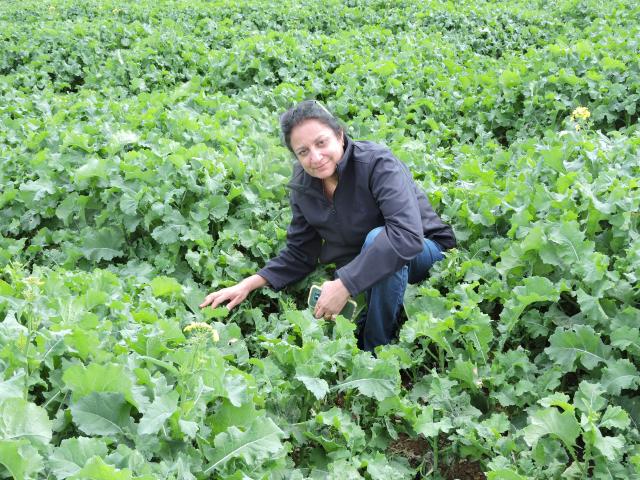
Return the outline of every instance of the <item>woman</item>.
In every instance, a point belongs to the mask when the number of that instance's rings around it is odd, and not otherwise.
[[[314,311],[315,318],[335,318],[350,297],[366,291],[367,308],[360,317],[358,339],[360,348],[371,351],[377,346],[389,343],[397,333],[399,316],[407,283],[415,283],[425,279],[432,264],[443,258],[442,251],[454,247],[456,243],[451,227],[443,223],[433,210],[423,191],[415,183],[407,167],[386,148],[371,142],[351,140],[337,121],[325,108],[315,101],[304,101],[283,114],[280,120],[284,143],[298,160],[290,183],[292,219],[288,229],[286,247],[260,271],[235,285],[209,294],[200,306],[216,307],[225,301],[230,310],[244,300],[251,291],[269,284],[276,291],[305,277],[315,268],[317,263],[335,263],[337,267],[335,280],[325,282]]]

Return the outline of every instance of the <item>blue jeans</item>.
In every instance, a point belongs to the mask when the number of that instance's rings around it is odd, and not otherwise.
[[[376,346],[390,343],[396,336],[398,329],[398,321],[402,306],[407,283],[416,283],[425,279],[431,266],[437,261],[443,259],[442,248],[435,242],[425,238],[423,251],[398,271],[379,281],[366,291],[367,308],[363,311],[358,320],[358,345],[362,350],[373,351]],[[383,227],[377,227],[370,231],[366,238],[362,248],[363,251],[370,246]]]

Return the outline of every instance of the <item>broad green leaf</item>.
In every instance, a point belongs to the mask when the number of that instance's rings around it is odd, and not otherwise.
[[[629,417],[628,413],[619,406],[613,406],[609,405],[602,416],[600,422],[598,426],[601,428],[616,428],[623,429],[628,427],[631,421]]]
[[[73,400],[77,400],[94,392],[106,392],[121,393],[133,406],[138,406],[133,397],[132,388],[132,383],[123,365],[113,363],[102,365],[93,363],[88,366],[80,365],[76,364],[66,369],[62,377],[65,384],[72,392],[72,396]]]
[[[538,401],[541,405],[548,408],[549,407],[556,406],[561,408],[565,411],[569,411],[574,412],[575,408],[570,402],[569,396],[563,393],[557,392]]]
[[[370,476],[372,480],[400,480],[404,479],[408,480],[414,478],[414,473],[405,459],[401,456],[394,458],[387,458],[383,453],[376,453],[374,458],[367,460],[367,472]]]
[[[303,383],[308,390],[314,395],[316,399],[320,400],[324,398],[329,391],[329,386],[327,381],[321,378],[312,377],[298,374],[295,378]]]
[[[42,408],[21,398],[11,398],[0,401],[0,440],[14,440],[25,439],[37,445],[44,445],[48,444],[52,436],[52,425],[45,410]]]
[[[119,393],[94,392],[71,404],[70,408],[73,420],[80,430],[88,435],[109,435],[122,434],[129,422],[129,416],[130,406],[124,399],[123,395]]]
[[[104,260],[108,261],[124,255],[122,248],[124,245],[124,235],[120,229],[113,227],[107,227],[96,231],[90,231],[83,240],[82,245],[80,249],[85,258],[97,262]]]
[[[173,391],[155,399],[145,411],[138,428],[138,433],[142,435],[152,435],[158,433],[167,419],[177,410],[179,395],[177,392]]]
[[[477,390],[482,383],[482,381],[478,375],[478,367],[471,362],[458,359],[451,370],[449,375],[450,377],[461,381],[473,390]]]
[[[355,357],[352,372],[344,381],[335,385],[332,389],[337,389],[341,391],[356,388],[363,395],[374,398],[379,401],[391,396],[396,395],[400,382],[398,365],[388,360],[375,359],[367,353],[362,353]]]
[[[512,470],[508,469],[498,469],[487,472],[487,480],[529,480],[529,477],[523,476]]]
[[[551,281],[544,277],[535,277],[524,278],[523,285],[514,288],[512,297],[506,303],[501,318],[504,322],[511,324],[517,320],[526,307],[536,302],[556,302],[559,298],[560,290]]]
[[[625,444],[624,438],[621,436],[603,436],[598,429],[595,432],[595,440],[594,445],[602,455],[612,462],[619,460],[623,454],[623,448]]]
[[[602,396],[605,392],[605,389],[599,384],[591,383],[586,381],[582,381],[579,386],[579,388],[574,397],[574,405],[583,412],[590,415],[601,410],[605,407],[607,402]]]
[[[0,440],[0,464],[6,468],[14,480],[24,480],[37,478],[38,472],[42,471],[42,458],[36,449],[24,438],[19,440]]]
[[[107,446],[103,440],[95,438],[79,437],[77,438],[66,439],[61,442],[60,446],[56,448],[48,459],[47,464],[53,474],[60,480],[64,479],[79,472],[87,464],[88,460],[95,456],[104,458],[108,452]]]
[[[573,412],[567,411],[561,413],[555,408],[547,408],[539,411],[530,416],[530,424],[524,428],[524,438],[529,446],[535,445],[542,436],[551,435],[558,438],[569,448],[574,448],[576,440],[581,430]]]
[[[429,312],[422,314],[418,313],[412,318],[405,322],[400,331],[400,340],[410,344],[414,343],[416,339],[423,337],[427,337],[443,349],[452,354],[452,348],[449,342],[448,337],[450,333],[455,327],[455,320],[450,316],[445,319],[440,319],[436,318]]]
[[[557,146],[541,152],[543,158],[546,164],[553,169],[558,172],[564,172],[565,170],[563,162],[563,158],[565,154],[562,146]]]
[[[205,475],[222,468],[229,462],[238,458],[242,459],[247,466],[256,467],[263,462],[282,453],[283,447],[281,440],[284,434],[270,418],[259,418],[252,423],[247,430],[243,431],[231,425],[225,432],[216,435],[214,442],[214,448],[205,453],[211,464],[205,471]]]
[[[154,278],[151,283],[151,286],[154,296],[159,297],[170,296],[174,294],[178,294],[182,292],[182,286],[173,278],[164,276],[160,276]]]
[[[129,469],[124,469],[120,470],[106,463],[100,457],[92,457],[84,467],[72,476],[67,478],[71,480],[133,480],[132,473]]]
[[[107,167],[106,162],[104,159],[93,157],[84,165],[76,170],[74,176],[74,180],[77,182],[89,179],[94,177],[101,178],[106,178],[107,174]]]
[[[24,394],[25,380],[25,376],[24,372],[15,375],[9,379],[5,381],[0,381],[0,404],[4,399],[15,398],[23,398]]]
[[[234,426],[246,429],[261,415],[253,402],[248,402],[238,407],[234,406],[227,399],[223,399],[221,405],[211,417],[211,427],[214,434],[220,433],[228,429],[229,427]]]
[[[361,448],[364,444],[366,437],[364,430],[351,418],[350,414],[337,407],[334,407],[329,410],[321,412],[316,415],[316,422],[335,428],[344,438],[349,446],[352,448]]]
[[[576,359],[588,370],[592,370],[600,363],[606,363],[608,359],[611,347],[604,345],[600,338],[590,326],[586,325],[577,325],[571,330],[563,330],[559,328],[549,339],[551,345],[544,350],[550,358],[558,363],[565,369],[569,371],[574,371]]]
[[[416,432],[417,433],[429,438],[437,437],[441,432],[447,433],[454,427],[448,417],[444,417],[438,421],[434,421],[434,410],[433,406],[429,405],[422,408],[422,413],[417,417],[413,427]]]
[[[606,389],[607,393],[614,395],[619,395],[623,389],[636,389],[640,383],[640,374],[634,364],[626,359],[620,359],[608,362],[607,366],[604,368],[600,382],[602,386]]]

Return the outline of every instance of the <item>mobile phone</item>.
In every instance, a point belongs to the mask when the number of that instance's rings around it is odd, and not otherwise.
[[[354,320],[357,310],[357,304],[353,299],[349,299],[344,307],[339,314],[350,320]],[[320,297],[321,291],[321,287],[317,285],[312,285],[309,292],[308,303],[309,307],[313,309],[317,303],[318,298]]]

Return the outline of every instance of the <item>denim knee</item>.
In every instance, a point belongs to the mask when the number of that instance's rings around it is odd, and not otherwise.
[[[363,251],[367,248],[372,244],[374,240],[384,227],[380,226],[372,229],[367,235],[363,244],[362,249]]]

